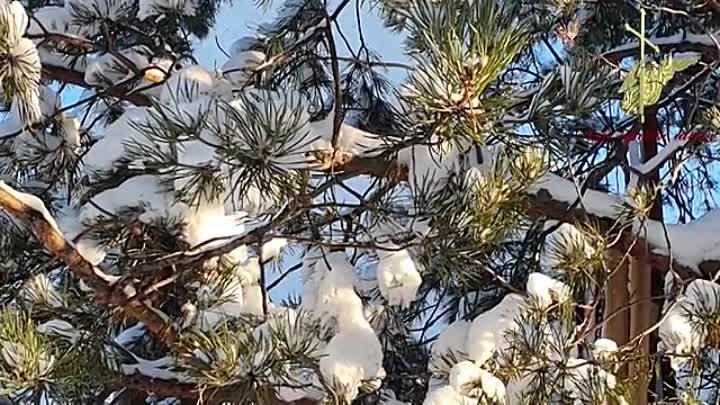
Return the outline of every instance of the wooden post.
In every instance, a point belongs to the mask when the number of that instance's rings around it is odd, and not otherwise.
[[[602,336],[611,339],[621,346],[629,342],[630,321],[628,284],[629,260],[621,256],[616,260],[609,260],[611,268],[614,272],[610,276],[606,285],[603,320],[607,320],[603,325],[602,332]],[[621,374],[626,374],[627,370],[620,370]]]
[[[631,339],[643,333],[659,321],[661,300],[659,304],[656,300],[650,300],[654,296],[661,296],[664,289],[664,274],[658,269],[653,269],[650,261],[646,244],[637,247],[638,252],[631,260],[629,281],[630,301],[636,303],[631,307],[630,318],[630,335]],[[643,162],[645,162],[657,155],[658,150],[657,143],[659,135],[659,128],[656,107],[647,107],[644,112],[645,118],[642,129]],[[644,363],[635,364],[632,371],[639,377],[634,404],[645,405],[650,401],[656,401],[661,392],[650,392],[651,380],[648,376],[646,367],[650,364],[643,359]],[[643,184],[657,190],[648,217],[653,220],[663,221],[662,193],[657,188],[660,182],[659,167],[641,179]],[[646,359],[657,352],[658,337],[657,332],[653,332],[639,343],[639,351]]]
[[[647,252],[644,246],[638,249],[639,254],[630,259],[629,290],[629,299],[632,304],[630,308],[630,328],[629,332],[631,339],[640,335],[652,326],[657,316],[654,309],[654,305],[650,300],[652,293],[652,274],[653,270],[649,263]],[[638,380],[636,396],[632,404],[647,405],[649,393],[650,395],[648,374],[649,370],[647,360],[650,354],[656,351],[655,347],[651,345],[651,340],[649,336],[639,342],[638,352],[640,359],[632,364],[630,370],[632,376],[636,376]]]

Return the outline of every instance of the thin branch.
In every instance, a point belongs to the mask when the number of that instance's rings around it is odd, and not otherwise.
[[[120,308],[133,318],[144,323],[150,332],[167,345],[174,343],[177,338],[175,330],[156,309],[150,307],[143,302],[139,302],[135,300],[127,301],[127,295],[120,289],[116,288],[108,281],[101,276],[96,268],[81,256],[79,252],[69,243],[53,224],[39,211],[18,198],[6,187],[0,187],[0,207],[31,230],[41,244],[53,255],[65,263],[73,274],[85,282],[95,292],[96,300],[111,307]]]
[[[331,63],[334,85],[334,94],[335,98],[333,126],[333,132],[331,142],[333,149],[336,149],[341,127],[344,117],[343,104],[342,85],[338,58],[338,54],[335,43],[331,26],[331,19],[328,15],[326,28],[328,45],[331,57]]]
[[[95,87],[86,82],[84,78],[84,72],[82,72],[62,67],[47,64],[43,64],[42,69],[43,79],[72,84],[85,88],[94,89]],[[106,92],[107,95],[128,101],[138,106],[151,106],[151,101],[147,96],[137,93],[129,93],[127,89],[119,86],[109,88]]]

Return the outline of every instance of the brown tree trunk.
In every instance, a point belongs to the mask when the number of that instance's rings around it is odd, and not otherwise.
[[[146,392],[137,389],[127,388],[124,392],[120,394],[115,403],[117,405],[145,405],[146,403],[147,396]]]
[[[652,301],[651,297],[661,295],[664,288],[663,282],[664,276],[660,270],[652,267],[646,244],[644,241],[637,253],[631,260],[630,269],[630,301],[636,303],[631,307],[630,318],[630,335],[632,339],[644,333],[658,321],[660,316],[660,308],[656,299]],[[642,360],[633,364],[631,371],[638,377],[637,389],[634,404],[645,405],[650,401],[656,401],[661,392],[651,392],[651,381],[648,366],[652,367],[654,363],[649,363],[649,358],[657,352],[657,345],[658,339],[657,332],[652,332],[641,340],[638,347]],[[660,134],[656,107],[645,108],[645,121],[642,128],[643,161],[645,162],[657,155],[658,149],[657,143]],[[647,174],[641,182],[657,192],[648,216],[652,220],[663,221],[662,195],[658,187],[660,180],[659,167]],[[655,382],[654,386],[662,386],[662,377],[660,382]]]
[[[650,299],[652,295],[652,274],[653,270],[649,263],[648,256],[641,253],[631,258],[630,262],[629,289],[629,299],[632,304],[630,308],[630,335],[631,339],[641,335],[652,326],[658,316]],[[638,377],[636,396],[632,403],[638,405],[644,405],[648,403],[649,385],[650,381],[648,377],[649,365],[647,360],[650,354],[656,352],[655,347],[651,345],[651,338],[647,335],[638,344],[638,352],[639,360],[631,364],[630,375]],[[645,249],[638,249],[645,252]]]
[[[628,306],[629,301],[628,278],[629,263],[627,258],[624,259],[620,258],[621,262],[618,260],[611,262],[611,269],[614,271],[609,278],[606,286],[605,293],[604,311],[603,320],[607,320],[603,325],[602,336],[611,339],[616,342],[618,346],[622,346],[629,342],[630,320],[630,314]],[[622,375],[628,372],[626,370],[621,370]]]

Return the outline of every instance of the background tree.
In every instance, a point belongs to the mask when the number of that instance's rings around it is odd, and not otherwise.
[[[719,7],[713,2],[415,0],[349,1],[289,0],[277,5],[277,18],[234,44],[221,71],[211,71],[193,57],[193,43],[207,35],[221,4],[208,0],[87,0],[0,2],[0,80],[6,113],[0,128],[0,258],[0,301],[0,388],[8,400],[17,403],[408,403],[429,405],[715,403],[718,399],[720,301],[715,137],[720,127],[718,103]],[[381,14],[405,45],[411,64],[395,63],[373,52],[362,33],[362,7]],[[273,302],[268,293],[294,274],[301,273],[300,295]],[[408,74],[401,86],[394,86],[384,75],[392,67]],[[341,26],[342,13],[356,13],[357,28]],[[350,29],[358,29],[359,49],[346,40]]]

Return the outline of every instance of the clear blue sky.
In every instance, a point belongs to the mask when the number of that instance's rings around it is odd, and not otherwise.
[[[259,24],[273,21],[275,14],[275,9],[282,4],[282,0],[274,0],[273,7],[266,9],[255,6],[251,0],[236,0],[231,4],[225,4],[219,12],[215,28],[206,39],[199,44],[196,49],[196,56],[199,62],[207,68],[219,67],[225,62],[226,58],[216,45],[216,40],[225,50],[229,50],[234,41],[244,36],[251,35]],[[383,56],[386,61],[395,62],[409,62],[403,51],[403,37],[390,31],[384,27],[377,10],[370,10],[369,3],[365,0],[361,16],[363,33],[367,44],[372,50]],[[344,10],[340,17],[339,22],[350,43],[357,49],[359,43],[358,30],[355,15],[355,0],[353,0]],[[404,77],[404,73],[398,69],[392,69],[387,72],[387,76],[398,85]],[[342,40],[338,39],[337,43],[341,54],[345,56],[350,55]],[[333,10],[338,2],[330,0],[329,10]]]

